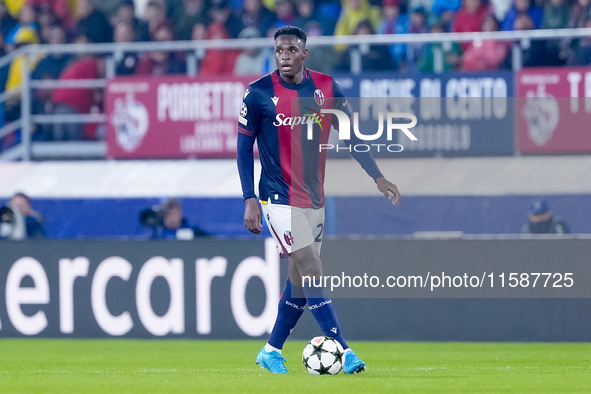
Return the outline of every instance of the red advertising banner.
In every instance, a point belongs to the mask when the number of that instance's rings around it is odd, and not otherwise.
[[[518,146],[521,153],[528,154],[540,154],[591,153],[591,68],[587,67],[575,68],[538,68],[524,69],[518,72],[516,85]]]
[[[107,133],[108,157],[113,158],[143,159],[150,158],[231,158],[236,156],[237,122],[244,91],[254,77],[242,77],[226,76],[216,80],[181,75],[180,76],[146,77],[119,77],[109,81],[106,88],[105,106],[107,117]]]

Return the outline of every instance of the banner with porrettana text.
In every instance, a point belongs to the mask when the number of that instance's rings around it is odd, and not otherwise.
[[[236,156],[237,122],[243,95],[249,83],[257,78],[252,76],[244,77],[223,76],[216,79],[179,75],[156,77],[148,76],[118,77],[109,81],[105,91],[105,111],[107,115],[107,135],[108,157],[113,158],[145,159],[150,158],[230,158]]]

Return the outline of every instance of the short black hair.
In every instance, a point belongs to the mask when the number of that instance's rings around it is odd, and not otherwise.
[[[284,35],[293,35],[297,37],[302,40],[305,45],[307,41],[307,36],[304,30],[298,27],[294,26],[285,26],[280,28],[276,31],[274,35],[274,39],[277,39],[279,36]]]

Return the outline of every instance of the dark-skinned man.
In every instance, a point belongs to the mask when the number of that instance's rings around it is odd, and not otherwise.
[[[277,70],[250,84],[245,92],[238,123],[238,165],[245,204],[244,224],[252,233],[261,234],[263,214],[282,257],[289,257],[289,276],[279,304],[277,317],[268,342],[256,357],[257,364],[273,373],[287,373],[281,353],[282,347],[307,305],[325,335],[336,339],[345,349],[343,364],[344,373],[357,373],[365,370],[365,364],[348,346],[341,331],[332,302],[322,287],[318,288],[309,283],[302,283],[302,277],[319,278],[322,274],[320,251],[324,227],[324,171],[327,152],[317,149],[328,142],[328,132],[315,123],[310,115],[305,119],[304,110],[320,111],[327,108],[337,108],[351,117],[352,112],[338,83],[330,76],[306,69],[303,64],[310,54],[306,44],[307,37],[302,29],[291,26],[280,28],[274,35]],[[396,205],[400,196],[396,186],[383,177],[370,152],[355,152],[351,154],[375,181],[378,189]],[[254,162],[253,147],[256,139],[262,167],[258,201],[254,188]],[[338,125],[337,117],[325,112],[320,123]],[[298,99],[306,99],[315,104],[299,108]],[[310,139],[308,127],[313,127],[314,138]],[[357,137],[352,136],[350,143],[355,143]]]

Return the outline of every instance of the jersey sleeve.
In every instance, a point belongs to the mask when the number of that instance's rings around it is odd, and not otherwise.
[[[259,121],[259,113],[257,105],[256,95],[251,85],[245,90],[238,120],[238,123],[237,158],[237,163],[241,182],[244,200],[251,198],[256,198],[254,187],[254,157],[253,148],[256,137],[260,128]]]
[[[238,132],[249,137],[256,137],[260,128],[260,112],[257,108],[258,102],[256,98],[256,92],[250,84],[244,94],[238,119]]]
[[[353,111],[349,103],[346,98],[342,89],[336,80],[333,79],[333,87],[334,105],[334,109],[340,110],[346,113],[350,119],[353,115]],[[338,119],[335,117],[333,117],[333,126],[338,127]]]

